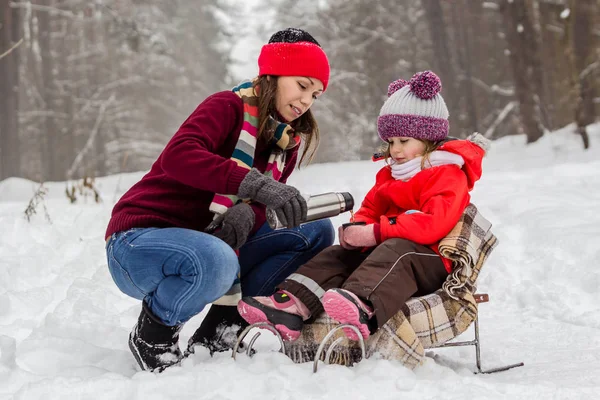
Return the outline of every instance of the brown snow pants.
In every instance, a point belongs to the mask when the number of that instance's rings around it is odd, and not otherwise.
[[[332,288],[342,288],[352,292],[372,305],[375,312],[373,327],[379,328],[398,312],[410,297],[427,295],[441,288],[448,275],[440,256],[428,247],[403,239],[396,238],[387,240],[372,250],[365,252],[357,250],[346,250],[339,245],[329,246],[287,278],[278,288],[285,290],[299,298],[311,312],[312,317],[316,317],[323,312],[321,300],[325,292]]]

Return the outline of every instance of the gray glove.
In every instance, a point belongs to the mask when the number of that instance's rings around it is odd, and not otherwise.
[[[307,212],[307,206],[306,201],[297,189],[289,185],[278,182],[271,178],[264,175],[256,169],[252,168],[243,180],[240,185],[237,196],[241,198],[250,198],[265,205],[269,208],[276,212],[277,217],[282,224],[288,228],[292,228],[299,225],[306,220]]]
[[[255,221],[255,215],[250,205],[246,203],[240,203],[228,209],[229,210],[217,217],[204,231],[208,233],[212,233],[215,237],[219,238],[228,244],[234,250],[239,249],[247,240],[248,236],[254,225]]]

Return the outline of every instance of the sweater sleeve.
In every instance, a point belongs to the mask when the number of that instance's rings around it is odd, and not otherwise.
[[[251,231],[249,236],[253,235],[263,226],[266,221],[266,206],[260,203],[255,202],[251,202],[250,205],[255,214],[255,222],[254,226]]]
[[[406,213],[397,216],[394,224],[390,224],[390,220],[385,216],[381,216],[380,222],[381,236],[381,242],[391,238],[404,238],[415,242],[419,244],[428,245],[436,243],[448,234],[458,221],[462,213],[470,200],[466,175],[460,169],[453,166],[437,167],[436,173],[427,180],[420,194],[420,212]]]
[[[243,115],[240,100],[233,92],[219,92],[209,97],[199,105],[196,109],[181,126],[166,146],[159,160],[161,166],[166,175],[186,185],[202,190],[224,194],[237,194],[241,182],[247,174],[248,170],[237,165],[235,161],[221,156],[217,154],[219,148],[234,131]]]

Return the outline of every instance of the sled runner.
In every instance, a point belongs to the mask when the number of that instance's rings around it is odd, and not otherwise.
[[[338,333],[344,328],[349,328],[354,330],[360,338],[358,342],[360,349],[360,358],[353,357],[352,363],[346,365],[351,365],[358,361],[366,358],[366,347],[359,330],[354,326],[346,324],[342,324],[333,327],[325,336],[319,344],[312,360],[313,364],[313,372],[317,372],[318,368],[318,362],[321,360],[329,364],[335,351],[336,346],[341,343],[344,339],[343,337],[337,337],[331,344],[325,354],[322,354],[328,342]],[[476,317],[473,322],[474,330],[474,339],[469,341],[448,342],[426,348],[432,349],[448,347],[469,346],[475,346],[475,350],[477,373],[489,374],[508,370],[517,367],[524,366],[523,362],[508,365],[485,370],[481,367],[481,347],[478,318]],[[234,347],[232,357],[235,359],[240,345],[251,329],[256,328],[268,329],[278,337],[280,345],[280,352],[289,356],[286,352],[286,347],[294,348],[291,346],[286,346],[279,333],[271,324],[265,323],[257,323],[249,326],[241,333]],[[247,356],[251,356],[256,339],[260,336],[260,332],[257,332],[250,341],[246,351]],[[475,294],[474,298],[477,304],[483,303],[489,301],[489,295],[484,293],[479,294]],[[339,361],[339,353],[332,358]]]
[[[507,365],[486,370],[482,370],[481,365],[481,347],[479,331],[479,321],[478,314],[474,320],[474,340],[468,341],[448,342],[431,347],[429,349],[448,347],[467,346],[475,346],[476,363],[477,371],[476,373],[482,373],[486,374],[504,371],[517,367],[524,366],[523,362]],[[477,304],[483,303],[489,301],[489,295],[484,293],[479,294],[475,294],[474,298]]]

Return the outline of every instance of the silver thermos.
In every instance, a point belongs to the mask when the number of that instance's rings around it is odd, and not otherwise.
[[[354,204],[354,200],[351,194],[347,192],[329,192],[316,195],[312,195],[307,198],[307,218],[303,223],[309,222],[325,218],[336,216],[344,212],[353,210]],[[272,229],[280,229],[285,227],[279,221],[275,212],[271,209],[267,208],[266,217],[267,221]]]

